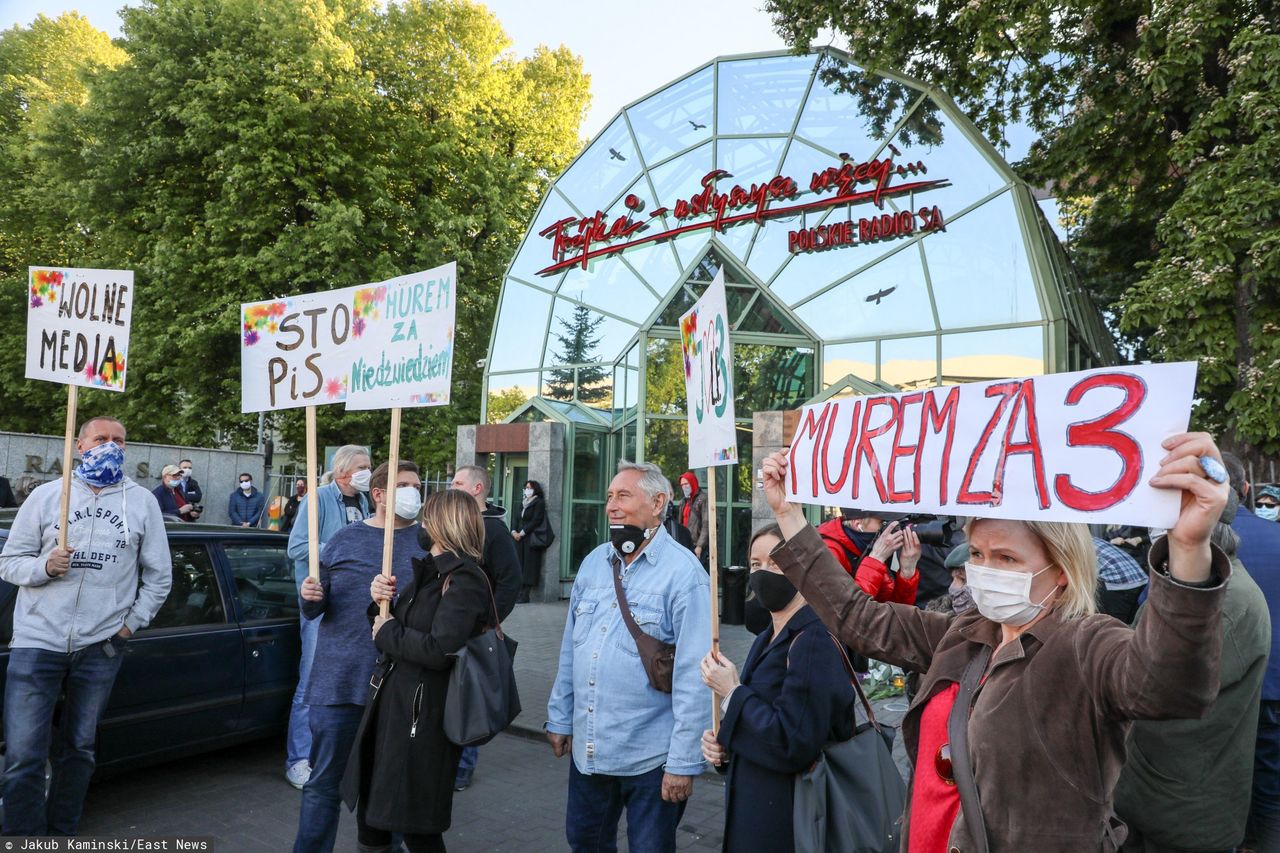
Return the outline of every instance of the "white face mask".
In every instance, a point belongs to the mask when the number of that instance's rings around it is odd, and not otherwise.
[[[252,481],[244,481],[239,483],[239,487],[243,490],[248,491],[252,489]]]
[[[692,493],[692,487],[687,483],[682,485],[682,490],[683,494],[686,499],[690,497]]]
[[[372,473],[369,469],[364,469],[356,471],[352,475],[350,481],[351,486],[361,492],[368,492],[370,488],[370,484]]]
[[[416,518],[422,506],[422,499],[418,489],[411,486],[401,486],[396,489],[395,498],[395,515],[403,519],[412,520]]]
[[[1034,577],[1052,568],[1052,564],[1032,573],[996,569],[966,562],[966,585],[979,612],[986,618],[992,621],[1013,626],[1022,626],[1036,618],[1041,612],[1057,587],[1050,591],[1040,603],[1030,601],[1030,591]]]
[[[183,479],[188,479],[191,474],[191,468],[183,468],[180,473]]]
[[[523,495],[525,499],[529,499],[533,497],[534,493],[533,489],[529,488],[525,488],[523,491]]]
[[[1280,514],[1280,507],[1259,505],[1256,510],[1256,515],[1261,518],[1270,521],[1276,521]]]

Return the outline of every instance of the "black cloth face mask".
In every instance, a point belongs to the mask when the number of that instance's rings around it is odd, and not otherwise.
[[[657,528],[646,530],[637,526],[628,524],[610,525],[610,541],[616,551],[623,556],[629,556],[641,547],[645,541],[652,537]]]
[[[752,572],[749,577],[748,582],[756,597],[763,606],[772,612],[777,612],[785,609],[795,597],[797,592],[796,588],[784,575],[761,569]]]

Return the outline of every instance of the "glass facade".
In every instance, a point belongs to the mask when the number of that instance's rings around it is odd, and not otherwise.
[[[1096,310],[1083,294],[1032,194],[948,99],[904,77],[866,74],[844,53],[826,48],[810,55],[774,54],[719,58],[622,110],[550,187],[506,273],[485,368],[487,422],[501,422],[539,395],[592,409],[606,429],[575,432],[566,511],[574,530],[561,567],[567,576],[586,543],[601,541],[602,496],[613,461],[620,457],[654,460],[674,479],[685,467],[685,403],[677,323],[719,269],[724,268],[734,345],[740,458],[750,461],[753,412],[795,408],[851,376],[907,388],[1083,368],[1115,361],[1115,350]],[[750,520],[750,469],[746,463],[720,472],[725,563],[743,561]]]

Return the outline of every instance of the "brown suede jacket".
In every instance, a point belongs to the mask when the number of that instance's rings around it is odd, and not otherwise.
[[[1212,569],[1221,582],[1207,589],[1182,585],[1153,570],[1146,615],[1135,630],[1106,615],[1063,620],[1053,611],[994,656],[988,677],[978,693],[969,724],[970,751],[991,853],[1077,853],[1116,850],[1126,831],[1112,826],[1111,795],[1123,764],[1129,719],[1199,718],[1216,697],[1221,646],[1220,611],[1231,567],[1226,555],[1214,547]],[[832,631],[857,652],[925,675],[901,727],[907,752],[915,767],[920,718],[925,704],[949,683],[959,682],[963,669],[981,644],[998,647],[1001,627],[973,610],[959,616],[924,611],[913,606],[875,602],[852,582],[812,528],[806,528],[773,551],[774,560]],[[951,829],[947,850],[968,853],[976,848],[961,813]],[[1161,566],[1169,553],[1163,538],[1151,549],[1151,565]],[[900,850],[908,851],[910,800],[908,796]],[[933,772],[930,756],[921,771]]]

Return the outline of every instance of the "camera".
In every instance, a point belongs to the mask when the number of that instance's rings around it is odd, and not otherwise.
[[[941,546],[949,546],[951,542],[951,537],[956,525],[956,518],[949,516],[940,516],[922,513],[906,514],[899,522],[900,527],[913,525],[914,531],[922,544]]]

